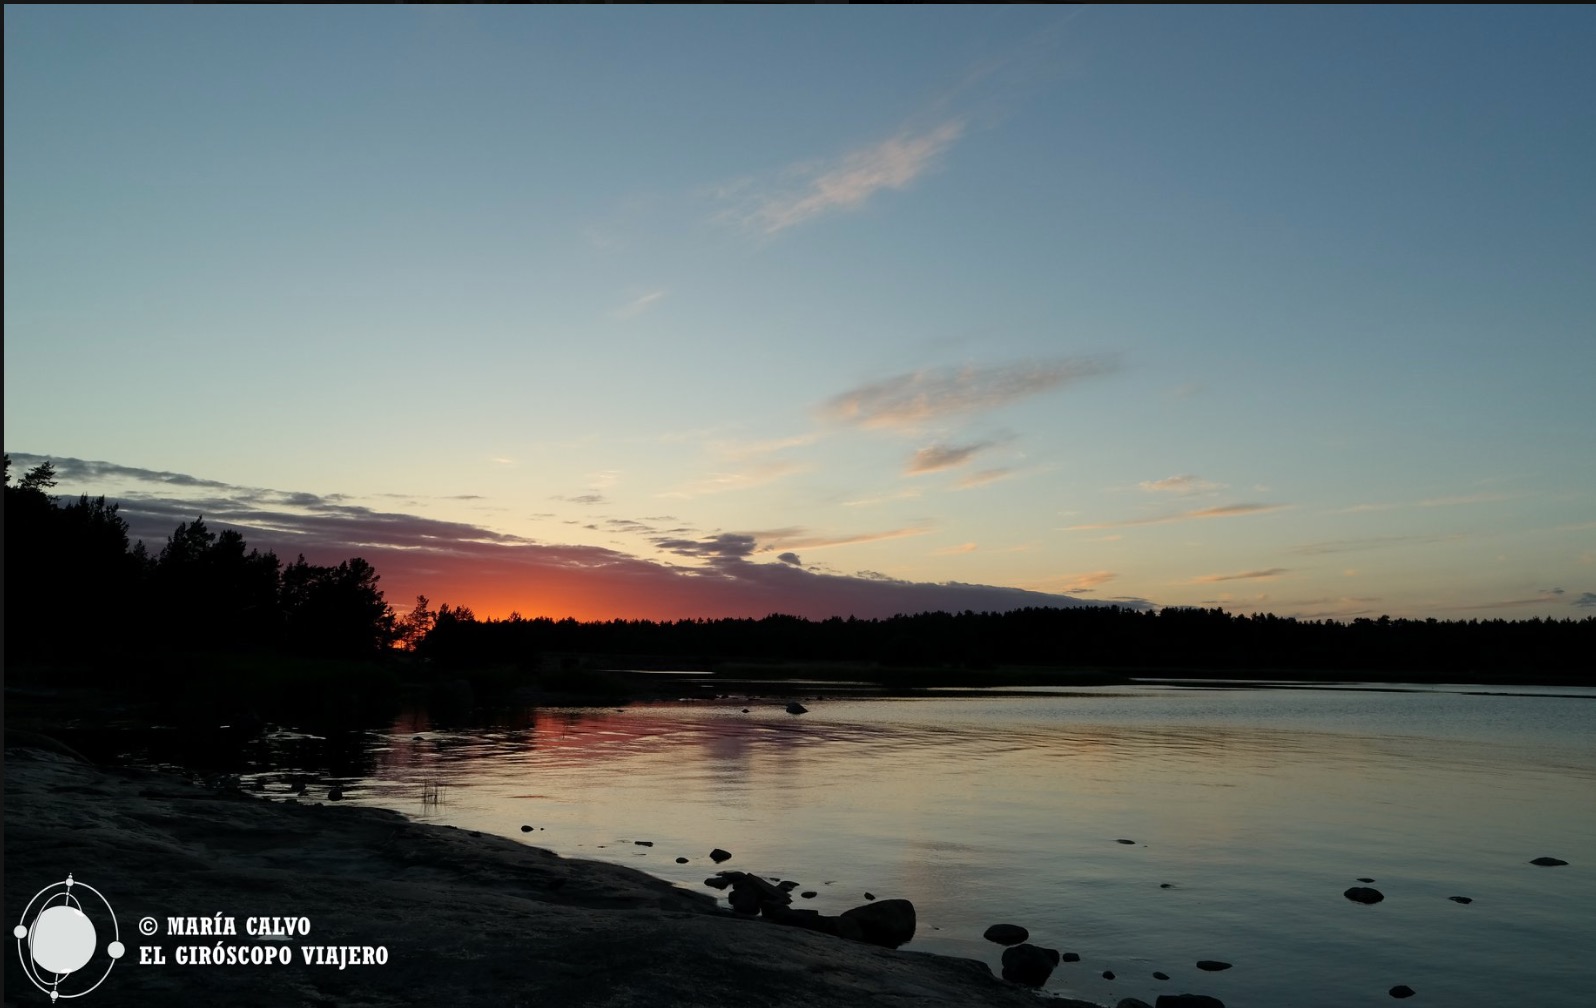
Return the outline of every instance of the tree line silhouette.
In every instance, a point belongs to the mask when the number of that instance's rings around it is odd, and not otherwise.
[[[728,661],[862,664],[905,671],[893,681],[912,683],[919,672],[1029,666],[1202,676],[1333,675],[1461,681],[1595,682],[1596,618],[1473,621],[1396,619],[1310,620],[1200,608],[1136,610],[1113,606],[923,613],[880,619],[795,617],[589,621],[520,617],[479,620],[468,607],[431,606],[424,596],[401,618],[385,602],[376,570],[358,556],[326,567],[249,548],[237,530],[211,531],[200,516],[179,525],[157,553],[129,540],[127,524],[104,498],[57,502],[53,467],[46,461],[13,482],[5,457],[6,648],[7,659],[163,651],[281,653],[333,658],[370,658],[403,649],[439,670],[495,667],[528,673],[564,667],[709,667]]]
[[[1112,605],[1066,608],[1025,608],[1004,612],[930,612],[879,619],[835,618],[816,620],[777,614],[760,619],[626,620],[588,621],[517,618],[480,621],[467,610],[441,608],[416,650],[438,662],[465,667],[546,661],[546,656],[602,655],[615,664],[638,658],[633,667],[660,667],[662,658],[681,667],[713,667],[720,662],[872,663],[888,669],[985,671],[1007,665],[1203,676],[1293,674],[1414,678],[1435,681],[1593,681],[1591,655],[1596,654],[1596,618],[1450,621],[1402,619],[1304,620],[1267,614],[1243,615],[1202,608],[1129,609]],[[887,676],[894,683],[914,682],[912,676]]]
[[[381,654],[394,639],[394,617],[378,588],[378,572],[357,556],[333,566],[313,565],[302,556],[285,565],[273,552],[250,549],[237,530],[211,531],[201,517],[179,524],[160,551],[152,554],[142,541],[130,544],[127,523],[103,497],[60,502],[48,492],[55,484],[54,467],[46,460],[14,482],[5,456],[6,657],[11,660],[160,652],[213,652],[292,653],[334,658],[365,658]]]

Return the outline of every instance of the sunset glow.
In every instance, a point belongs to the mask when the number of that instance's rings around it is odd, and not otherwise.
[[[653,618],[861,615],[1042,605],[1209,606],[1303,617],[1578,618],[1596,613],[1596,338],[1595,13],[1570,8],[798,7],[22,7],[6,8],[5,446],[18,468],[53,460],[62,494],[107,495],[152,550],[196,514],[287,560],[365,557],[400,613],[419,595],[489,617]]]

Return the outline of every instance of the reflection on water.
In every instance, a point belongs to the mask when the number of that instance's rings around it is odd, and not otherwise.
[[[315,739],[273,739],[259,768],[273,790],[288,772],[313,772],[357,801],[637,867],[697,889],[715,869],[706,852],[719,845],[736,856],[726,867],[797,880],[817,897],[799,903],[832,914],[862,902],[864,891],[914,900],[921,930],[911,947],[997,962],[999,949],[979,938],[989,923],[1024,924],[1035,942],[1082,955],[1056,972],[1049,989],[1102,1002],[1186,991],[1210,993],[1234,1008],[1326,1007],[1384,1002],[1391,985],[1410,984],[1432,1005],[1581,1004],[1593,978],[1584,956],[1596,941],[1596,696],[1475,696],[1442,688],[1408,692],[1200,689],[1145,686],[988,698],[805,700],[812,713],[795,718],[773,702],[667,703],[608,709],[506,711],[475,724],[435,723],[419,710],[364,738],[333,767]],[[1388,899],[1371,908],[1340,896],[1359,877],[1372,877]],[[1192,964],[1206,957],[1236,964],[1226,973],[1198,973]],[[1573,862],[1555,870],[1525,864],[1548,853]]]

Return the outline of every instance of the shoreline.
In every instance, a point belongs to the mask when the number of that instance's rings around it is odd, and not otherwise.
[[[735,915],[713,899],[623,866],[563,857],[512,839],[412,821],[398,813],[373,808],[270,801],[238,792],[209,790],[181,777],[150,771],[93,766],[65,754],[8,741],[5,780],[6,914],[17,922],[36,891],[71,876],[105,894],[128,950],[93,995],[96,1004],[215,1003],[238,1005],[361,1005],[370,1008],[428,1003],[478,1006],[770,1005],[810,1008],[815,1003],[1035,1007],[1036,993],[997,979],[980,961],[889,949]],[[177,949],[219,945],[253,949],[263,945],[300,954],[277,964],[177,965]],[[384,948],[386,964],[337,966],[302,961],[310,948]],[[304,918],[310,933],[268,943],[246,933],[246,922],[255,917]],[[45,1003],[15,956],[7,956],[5,1005]],[[170,917],[234,921],[233,935],[168,935]],[[136,923],[146,916],[161,922],[155,936],[141,937]],[[94,961],[81,972],[97,976],[105,964],[103,936]],[[1098,1008],[1086,1002],[1048,998],[1061,1008]]]

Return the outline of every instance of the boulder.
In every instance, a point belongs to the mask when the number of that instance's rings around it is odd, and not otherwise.
[[[1472,898],[1463,896],[1453,896],[1448,898],[1449,900],[1460,904],[1468,904],[1472,902]]]
[[[1416,992],[1410,987],[1406,985],[1396,985],[1389,989],[1388,993],[1392,998],[1402,999],[1413,996]]]
[[[752,915],[760,913],[767,905],[784,907],[791,903],[791,897],[784,891],[762,878],[751,874],[733,871],[719,873],[730,881],[731,893],[726,898],[736,912]]]
[[[1034,988],[1041,988],[1061,960],[1057,950],[1025,943],[1006,948],[1002,955],[1002,975],[1004,980]]]
[[[982,936],[987,940],[1005,946],[1018,944],[1026,941],[1029,936],[1028,930],[1021,926],[1009,924],[995,924],[986,929]]]
[[[808,713],[808,709],[801,704],[796,702],[790,702],[785,709],[789,714],[800,715]]]
[[[1062,961],[1068,963],[1078,962],[1082,959],[1078,953],[1070,952],[1063,952],[1061,958]]]
[[[861,932],[861,940],[889,948],[896,948],[912,939],[916,929],[916,912],[913,903],[905,899],[889,899],[853,908],[844,912],[840,917],[856,922]]]
[[[709,857],[716,863],[721,863],[731,858],[731,853],[722,849],[716,848],[711,851]]]
[[[1220,971],[1230,969],[1233,965],[1227,962],[1211,960],[1200,960],[1195,964],[1198,969],[1206,971]]]
[[[1539,866],[1565,866],[1569,862],[1553,857],[1537,857],[1528,863]]]
[[[1359,886],[1347,889],[1343,895],[1348,899],[1355,902],[1371,905],[1382,901],[1384,897],[1380,891],[1367,887]]]

